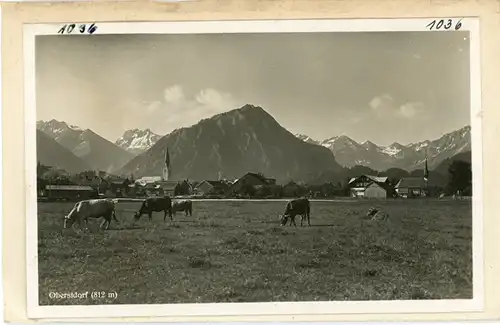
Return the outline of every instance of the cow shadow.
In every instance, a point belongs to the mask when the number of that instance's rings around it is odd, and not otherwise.
[[[331,227],[335,227],[339,226],[335,224],[311,224],[310,226],[306,224],[305,223],[302,227],[299,222],[296,227],[297,228],[306,228]],[[287,227],[295,228],[293,225],[291,226],[288,224],[284,226],[281,225],[281,223],[274,223],[278,226],[283,227]]]
[[[155,219],[150,221],[148,220],[133,222],[122,223],[121,225],[117,226],[116,230],[141,230],[158,227],[162,227],[166,226],[166,229],[170,227],[178,228],[178,224],[195,224],[197,220],[171,220],[167,218],[166,222],[162,219],[155,220]]]
[[[126,224],[128,225],[124,225],[118,230],[137,230],[146,229],[147,227],[146,225],[130,224]]]
[[[195,220],[175,220],[175,218],[173,222],[184,223],[191,223],[191,224],[195,223]]]
[[[338,225],[334,224],[311,224],[310,228],[311,227],[335,227]]]

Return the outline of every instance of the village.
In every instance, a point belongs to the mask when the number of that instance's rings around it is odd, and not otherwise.
[[[194,181],[190,180],[169,180],[162,176],[147,176],[140,178],[108,176],[103,172],[86,172],[68,177],[59,177],[55,179],[38,179],[38,194],[39,200],[77,200],[101,197],[120,198],[140,198],[164,196],[177,197],[185,197],[209,199],[237,198],[244,199],[254,198],[265,199],[290,198],[304,196],[315,198],[327,198],[344,197],[374,199],[424,197],[430,195],[424,177],[408,177],[402,178],[394,184],[389,178],[369,175],[361,175],[348,179],[344,184],[327,182],[320,185],[311,185],[301,182],[290,181],[282,185],[277,184],[275,179],[267,177],[259,173],[248,172],[237,179],[231,180],[223,179]]]

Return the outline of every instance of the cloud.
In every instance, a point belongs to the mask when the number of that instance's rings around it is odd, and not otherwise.
[[[416,117],[423,112],[424,108],[424,104],[421,102],[405,102],[401,104],[396,103],[392,96],[388,94],[381,94],[383,95],[376,96],[368,103],[373,113],[375,113],[378,117],[385,118],[394,117],[406,119],[410,119]]]
[[[176,103],[181,102],[185,100],[184,92],[181,86],[177,85],[164,89],[164,99],[166,103]]]
[[[200,104],[208,108],[211,108],[216,110],[225,111],[235,108],[236,103],[230,94],[226,93],[219,92],[216,90],[211,88],[207,88],[200,91],[196,97],[196,101]]]
[[[234,99],[232,95],[212,88],[206,88],[201,90],[192,97],[187,97],[181,85],[174,85],[166,88],[163,93],[163,100],[151,102],[147,107],[147,119],[156,125],[153,128],[159,132],[165,133],[177,128],[189,126],[195,124],[200,120],[233,109],[243,106],[243,104]]]
[[[401,117],[408,118],[412,118],[422,112],[424,107],[423,103],[419,102],[407,102],[399,107],[398,113]]]
[[[372,110],[376,115],[380,116],[384,116],[388,114],[391,114],[394,110],[394,99],[388,94],[383,94],[373,98],[369,103],[369,105]]]

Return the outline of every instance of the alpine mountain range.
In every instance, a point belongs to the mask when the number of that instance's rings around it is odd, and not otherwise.
[[[341,174],[345,171],[356,166],[364,166],[376,171],[385,171],[391,169],[400,169],[410,173],[423,168],[427,156],[429,169],[446,173],[446,166],[454,159],[470,161],[471,144],[470,137],[470,125],[446,134],[437,139],[404,145],[396,142],[388,146],[380,146],[368,141],[359,143],[345,135],[336,136],[325,140],[314,140],[306,135],[291,133],[262,108],[248,104],[242,107],[201,120],[195,125],[177,129],[166,135],[157,135],[149,129],[129,129],[113,143],[92,131],[57,120],[37,121],[37,159],[41,164],[58,168],[74,173],[89,170],[101,170],[112,174],[131,175],[135,177],[161,175],[166,150],[168,146],[173,172],[172,179],[216,179],[221,175],[227,178],[237,178],[248,172],[257,172],[284,182],[291,180],[308,182],[319,178],[323,175]]]

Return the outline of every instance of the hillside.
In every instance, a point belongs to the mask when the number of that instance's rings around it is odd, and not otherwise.
[[[67,125],[67,123],[55,120],[46,122],[42,121],[37,121],[37,129],[42,131],[77,156],[85,160],[90,167],[94,169],[110,172],[114,172],[120,168],[131,159],[134,155],[121,148],[88,129],[84,130],[76,126]]]
[[[441,173],[439,174],[443,174],[448,175],[448,168],[451,164],[452,162],[457,160],[460,161],[464,161],[470,163],[471,163],[471,151],[467,151],[467,152],[460,153],[450,158],[446,159],[439,164],[435,170],[435,171]]]
[[[202,120],[193,127],[178,129],[161,139],[146,152],[138,156],[123,167],[122,173],[133,173],[137,177],[145,175],[161,175],[166,150],[168,146],[170,154],[174,179],[216,179],[221,171],[223,177],[236,178],[247,172],[259,172],[283,182],[290,179],[301,180],[307,180],[315,177],[321,172],[327,170],[340,170],[341,166],[336,161],[331,151],[321,146],[305,143],[286,130],[270,115],[262,108],[250,105],[246,105],[241,108],[217,115],[211,118]]]
[[[72,173],[76,173],[91,169],[91,167],[82,159],[73,154],[71,151],[64,147],[40,130],[37,130],[37,137],[36,141],[37,145],[37,159],[42,165],[55,167],[59,169],[63,169]]]
[[[114,142],[119,147],[133,154],[133,155],[137,155],[146,151],[152,147],[162,136],[158,135],[154,133],[149,129],[142,130],[138,129],[126,130],[121,137]]]
[[[297,133],[296,137],[309,143],[314,143],[328,148],[333,152],[340,165],[347,167],[352,167],[356,165],[363,165],[379,171],[386,170],[390,168],[399,168],[411,171],[417,169],[422,168],[427,153],[429,168],[434,169],[443,161],[460,153],[470,151],[471,149],[470,134],[470,126],[466,126],[458,130],[445,134],[438,139],[421,141],[421,142],[404,145],[395,142],[388,146],[379,146],[370,141],[366,141],[360,144],[345,135],[333,137],[322,141],[316,141],[305,135]]]

